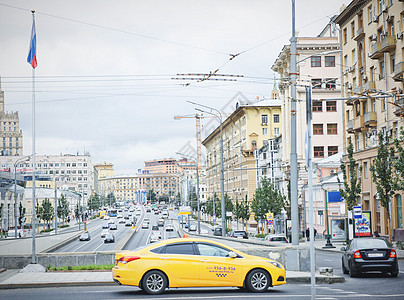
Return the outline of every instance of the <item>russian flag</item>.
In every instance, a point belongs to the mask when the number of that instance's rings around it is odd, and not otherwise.
[[[35,68],[37,67],[37,63],[36,52],[37,52],[36,47],[36,34],[35,23],[35,19],[33,19],[33,22],[31,36],[29,52],[27,59],[27,62],[30,63],[33,68]]]

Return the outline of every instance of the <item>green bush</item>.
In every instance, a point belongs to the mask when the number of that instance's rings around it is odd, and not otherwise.
[[[106,265],[92,265],[72,266],[68,266],[56,267],[52,267],[49,265],[48,264],[47,270],[50,271],[62,271],[81,270],[110,270],[112,269],[114,265],[113,264],[110,264]]]
[[[401,241],[397,241],[396,244],[396,249],[400,250],[404,250],[404,243]]]
[[[255,237],[260,238],[265,238],[266,234],[259,233],[261,234],[256,234]]]

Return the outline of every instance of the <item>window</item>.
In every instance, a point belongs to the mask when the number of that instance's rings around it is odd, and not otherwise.
[[[343,36],[344,44],[348,43],[347,42],[347,28],[344,28],[343,31]]]
[[[321,89],[322,85],[322,80],[320,79],[311,79],[312,89]]]
[[[334,155],[338,153],[338,146],[328,146],[328,156],[330,156]]]
[[[279,119],[280,120],[279,114],[274,114],[274,123],[279,123]]]
[[[328,78],[326,79],[325,80],[325,87],[326,89],[330,89],[334,90],[336,87],[336,79],[332,78]]]
[[[262,128],[262,133],[264,136],[268,134],[268,128]]]
[[[335,67],[335,56],[325,56],[325,67]]]
[[[256,149],[257,148],[257,144],[255,140],[253,140],[251,144],[252,144],[252,149]]]
[[[372,21],[373,17],[373,8],[371,4],[368,8],[368,11],[369,23]]]
[[[276,127],[274,129],[274,134],[275,136],[279,136],[280,134],[280,129]]]
[[[198,243],[197,246],[198,251],[201,256],[209,256],[224,257],[228,256],[229,250],[225,248],[221,247],[217,245],[210,244],[206,244]]]
[[[348,65],[348,57],[346,54],[344,57],[344,63],[343,68],[346,69],[347,69]]]
[[[352,65],[355,65],[357,60],[356,59],[356,51],[354,48],[352,51]]]
[[[326,111],[329,112],[336,112],[337,110],[337,105],[336,101],[326,101]]]
[[[323,135],[323,124],[313,124],[313,135]]]
[[[384,61],[380,61],[379,66],[380,64],[380,79],[384,78],[385,70],[385,65]]]
[[[336,123],[334,124],[327,124],[327,134],[330,135],[336,135],[337,133],[337,125]]]
[[[355,23],[354,20],[351,24],[351,36],[354,37],[356,32],[355,31]]]
[[[391,64],[391,73],[394,73],[395,71],[395,56],[393,53],[391,56],[390,54]]]
[[[364,178],[368,178],[369,173],[368,162],[364,162],[363,167],[364,173],[363,171],[364,175]]]
[[[322,101],[313,101],[312,106],[313,104],[312,109],[312,111],[315,112],[322,112]]]
[[[314,149],[314,156],[315,158],[319,158],[324,157],[324,146],[315,146]]]
[[[268,115],[262,115],[262,125],[267,125],[268,121]]]
[[[372,67],[370,69],[370,81],[374,82],[375,80],[375,69],[376,68]]]
[[[321,56],[312,56],[311,59],[311,67],[321,67]]]
[[[402,199],[401,195],[397,195],[396,197],[397,217],[397,222],[398,228],[402,228],[403,226],[402,206]]]

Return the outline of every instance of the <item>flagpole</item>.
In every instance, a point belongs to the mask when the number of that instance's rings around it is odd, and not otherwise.
[[[35,198],[36,178],[36,164],[35,141],[35,66],[32,69],[32,161],[33,165],[32,186],[32,213],[33,211],[32,220],[32,229],[33,227],[32,236],[32,263],[35,264],[37,263],[36,256],[36,209],[35,204],[36,196]],[[35,24],[35,12],[36,11],[32,10],[33,24]]]

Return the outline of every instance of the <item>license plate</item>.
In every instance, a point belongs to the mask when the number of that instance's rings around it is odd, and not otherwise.
[[[368,257],[382,257],[385,255],[382,253],[368,253]]]

